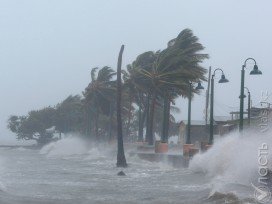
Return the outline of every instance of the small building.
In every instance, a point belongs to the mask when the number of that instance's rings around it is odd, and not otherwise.
[[[215,116],[214,119],[216,122],[218,126],[217,131],[218,131],[218,135],[222,136],[223,135],[227,134],[232,131],[238,128],[238,120],[234,120],[232,117],[228,116]]]
[[[205,121],[199,120],[191,120],[191,129],[190,133],[191,137],[191,142],[193,143],[200,142],[208,142],[209,134],[209,125],[206,125]],[[180,122],[180,138],[179,138],[181,143],[184,145],[187,134],[187,127],[188,121],[186,120],[184,120]],[[216,129],[217,128],[217,124],[214,124],[214,128]]]
[[[239,121],[239,116],[240,112],[238,111],[232,111],[234,112],[230,112],[230,116],[214,116],[214,138],[222,136],[229,133],[234,130],[238,129]],[[203,120],[191,120],[191,142],[194,143],[207,143],[209,139],[209,133],[210,133],[209,129],[210,127],[208,122],[208,124]],[[250,116],[252,126],[255,126],[260,125],[260,121],[262,117],[267,117],[267,123],[268,123],[272,124],[272,109],[270,105],[267,107],[251,107],[251,118]],[[185,142],[186,137],[187,133],[187,124],[188,124],[187,120],[184,120],[180,122],[179,129],[180,133],[179,135],[179,139],[180,143],[184,144]],[[247,116],[248,112],[244,112],[244,121],[245,121],[249,120]]]
[[[251,107],[251,117],[252,119],[261,117],[261,115],[268,114],[266,115],[271,116],[272,114],[272,108],[270,107],[260,107],[262,108],[255,107]]]
[[[210,131],[210,126],[208,122],[208,124],[203,120],[191,120],[191,132],[190,130],[191,136],[191,142],[194,143],[207,143],[209,139]],[[232,121],[230,117],[224,116],[215,116],[214,119],[214,138],[219,137],[228,133],[236,129],[237,127],[237,121],[233,120]],[[184,120],[180,122],[180,136],[179,141],[184,145],[185,141],[187,134],[187,127],[188,121]]]
[[[250,110],[250,120],[251,128],[254,127],[256,128],[261,122],[261,118],[266,117],[270,123],[271,122],[272,114],[272,109],[269,104],[269,106],[267,107],[264,106],[260,107],[251,107]],[[239,119],[240,113],[239,111],[233,111],[235,112],[230,112],[232,120],[233,121],[235,122],[235,120],[237,124],[239,123]],[[247,125],[248,123],[248,112],[244,112],[244,125]]]

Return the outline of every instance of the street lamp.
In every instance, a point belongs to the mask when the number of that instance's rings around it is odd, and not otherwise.
[[[188,116],[187,131],[186,144],[191,144],[191,136],[190,138],[191,134],[190,135],[191,131],[191,106],[192,90],[192,82],[189,82],[189,95],[188,100],[189,98],[188,103]],[[201,84],[201,82],[198,82],[198,84],[196,88],[194,89],[199,90],[204,89],[204,88]]]
[[[213,143],[214,128],[213,125],[214,120],[213,115],[214,117],[213,113],[214,97],[214,79],[216,71],[221,71],[221,77],[219,81],[217,82],[220,83],[225,83],[229,82],[229,80],[225,78],[225,76],[223,70],[219,68],[218,68],[214,70],[211,80],[211,96],[210,113],[210,130],[209,141],[209,145],[212,145]]]
[[[243,87],[247,90],[248,94],[248,126],[250,126],[251,120],[251,94],[248,88],[247,87]]]
[[[257,64],[255,60],[256,59],[251,58],[247,58],[242,66],[241,75],[241,85],[240,96],[244,96],[244,86],[245,76],[245,72],[246,64],[248,60],[253,60],[255,64],[254,65],[253,69],[250,73],[250,75],[261,75],[262,73],[258,68]],[[239,127],[239,131],[242,131],[243,129],[243,117],[244,101],[244,97],[240,97],[240,116]]]
[[[248,93],[248,126],[250,126],[251,120],[251,94],[248,88],[246,87],[243,88],[246,89]],[[244,95],[243,98],[246,98],[246,95]],[[241,96],[238,97],[241,98]]]

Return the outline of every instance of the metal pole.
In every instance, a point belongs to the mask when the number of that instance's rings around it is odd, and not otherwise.
[[[239,127],[239,131],[242,132],[243,130],[243,118],[244,102],[244,78],[245,72],[244,68],[245,70],[245,65],[242,66],[241,75],[241,84],[240,97],[241,95],[240,100],[240,116]]]
[[[191,101],[192,89],[192,85],[193,84],[189,83],[189,93],[188,108],[188,120],[187,129],[187,133],[186,144],[191,144],[191,137],[190,139],[191,134],[190,136],[191,130]]]
[[[209,102],[210,88],[211,71],[211,67],[209,67],[209,73],[208,77],[209,75],[208,80],[208,85],[206,93],[206,98],[205,113],[205,125],[209,124],[208,123],[208,112]]]
[[[248,92],[248,124],[250,128],[251,118],[251,95],[249,91]]]
[[[213,139],[214,129],[213,124],[214,120],[213,117],[213,113],[214,97],[214,75],[212,75],[211,84],[211,91],[210,106],[210,130],[209,141],[209,145],[212,145],[213,143]]]

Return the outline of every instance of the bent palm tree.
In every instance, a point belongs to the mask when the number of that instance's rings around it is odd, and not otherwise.
[[[122,123],[121,106],[122,90],[121,71],[122,60],[122,56],[124,49],[124,45],[122,45],[120,51],[118,59],[117,68],[117,101],[116,99],[117,107],[117,136],[118,142],[117,140],[118,145],[117,154],[117,167],[127,167],[127,165],[124,150],[123,142]]]
[[[137,77],[136,79],[138,72],[137,74],[136,68],[137,70],[137,66],[135,66],[135,62],[131,63],[133,64],[127,65],[127,71],[123,70],[122,70],[124,82],[124,89],[125,93],[128,97],[130,103],[129,104],[129,119],[127,125],[127,134],[129,133],[130,119],[132,107],[132,103],[136,103],[139,108],[138,112],[139,116],[138,115],[139,120],[138,131],[138,141],[143,141],[143,125],[145,114],[141,114],[143,113],[144,104],[143,106],[144,100],[144,92],[142,87],[138,86],[137,81],[136,83]]]
[[[198,42],[198,38],[194,35],[190,29],[185,29],[174,39],[168,42],[168,47],[160,52],[148,52],[144,53],[147,58],[152,59],[150,66],[141,66],[138,70],[138,83],[145,87],[146,91],[151,95],[151,102],[149,116],[150,120],[148,129],[149,129],[148,135],[152,138],[153,132],[153,127],[154,113],[157,97],[165,98],[165,117],[169,117],[169,101],[173,100],[175,97],[180,96],[187,97],[189,90],[188,82],[196,82],[202,80],[206,80],[205,76],[206,70],[200,64],[203,60],[208,58],[208,55],[199,53],[205,48]],[[167,142],[167,127],[168,119],[166,119],[164,123],[165,128],[164,133],[166,136],[162,139]],[[153,140],[150,140],[149,144],[153,144]]]
[[[92,69],[91,72],[91,81],[83,94],[85,98],[84,102],[85,102],[86,109],[88,110],[88,114],[91,114],[95,124],[95,136],[97,140],[98,138],[98,125],[99,117],[100,113],[107,114],[111,113],[110,112],[110,105],[114,97],[116,89],[115,84],[115,82],[111,80],[115,74],[114,70],[109,67],[105,66],[98,71],[97,75],[96,77],[96,72],[98,69],[97,67]]]

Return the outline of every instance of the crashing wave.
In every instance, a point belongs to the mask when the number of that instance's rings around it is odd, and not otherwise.
[[[77,137],[67,137],[60,140],[50,143],[46,145],[40,150],[40,154],[45,154],[50,157],[64,156],[68,156],[84,154],[88,153],[88,148],[86,143],[81,139]]]
[[[259,169],[260,171],[260,149],[264,143],[268,146],[266,157],[268,161],[267,168],[270,169],[267,177],[270,183],[272,180],[271,176],[272,156],[272,138],[269,133],[261,134],[246,132],[241,136],[237,131],[215,142],[211,149],[204,153],[196,155],[189,164],[189,169],[197,173],[205,173],[210,178],[213,189],[209,199],[214,197],[218,198],[223,196],[223,199],[236,199],[237,195],[241,200],[241,194],[246,194],[245,197],[251,197],[254,191],[251,186],[251,182],[257,184],[260,178]],[[245,186],[249,189],[239,189],[234,193],[231,189],[237,189],[237,186]]]

